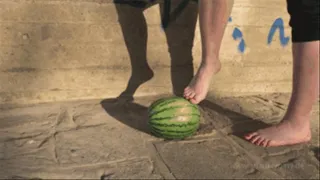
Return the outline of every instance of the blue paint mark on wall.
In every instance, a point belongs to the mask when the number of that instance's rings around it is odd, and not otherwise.
[[[279,37],[281,45],[284,46],[288,44],[290,38],[289,37],[285,37],[284,28],[284,22],[282,18],[277,18],[272,25],[268,35],[267,40],[268,45],[270,45],[272,41],[274,36],[277,29],[279,30]]]
[[[245,40],[243,38],[243,34],[240,29],[236,27],[237,28],[234,28],[232,35],[232,36],[234,40],[239,40],[240,38],[240,41],[238,45],[238,49],[241,53],[245,53],[244,52],[246,48]],[[228,22],[232,22],[232,17],[229,17]]]
[[[238,45],[238,49],[241,53],[245,53],[244,52],[246,48],[246,45],[244,39],[243,40],[243,35],[240,29],[239,28],[235,28],[233,32],[232,36],[234,40],[239,40],[240,38],[240,43]]]
[[[162,30],[164,30],[169,26],[170,22],[176,20],[181,13],[185,8],[190,1],[198,2],[198,0],[182,0],[180,4],[174,9],[172,11],[171,6],[171,0],[164,0],[164,5],[162,21]],[[277,18],[272,25],[269,32],[267,39],[267,44],[270,45],[274,37],[277,30],[279,30],[279,36],[280,42],[282,46],[286,46],[289,42],[290,38],[291,37],[285,36],[284,27],[284,22],[282,18]],[[141,8],[145,8],[148,2],[149,3],[153,3],[156,1],[154,0],[130,0],[132,1],[126,0],[114,0],[114,3],[125,4],[132,5],[130,6]],[[232,36],[234,40],[239,40],[238,49],[243,54],[246,49],[246,44],[244,39],[243,34],[240,29],[236,27],[233,31]],[[233,20],[231,16],[228,18],[228,22],[232,22]]]

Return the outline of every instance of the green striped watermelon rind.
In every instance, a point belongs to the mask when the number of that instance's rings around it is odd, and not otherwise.
[[[148,110],[148,114],[151,114],[153,109],[157,106],[160,108],[161,107],[165,105],[169,104],[178,100],[183,101],[185,101],[189,103],[188,105],[193,106],[198,109],[198,106],[195,104],[190,103],[189,101],[181,97],[175,96],[171,97],[168,97],[159,99],[154,102],[149,106]],[[163,104],[160,104],[164,102],[167,102]]]
[[[166,97],[168,98],[163,98],[159,99],[151,104],[148,109],[149,118],[149,122],[148,123],[151,130],[151,133],[157,137],[166,139],[171,140],[175,139],[178,140],[182,140],[195,134],[195,133],[199,127],[200,112],[197,105],[191,103],[187,100],[181,97]],[[186,107],[190,107],[195,108],[193,112],[193,114],[185,114],[190,116],[195,117],[193,121],[191,121],[186,124],[182,124],[179,122],[171,122],[168,124],[166,124],[170,122],[168,122],[159,123],[159,119],[161,121],[166,121],[164,120],[172,117],[165,117],[165,119],[163,119],[164,117],[158,118],[160,119],[155,118],[155,115],[159,114],[164,111],[169,110],[180,107],[182,106],[174,106],[160,110],[160,112],[158,112],[154,111],[154,108],[158,109],[173,102],[178,101],[176,100],[180,100],[188,102],[185,106]],[[183,131],[176,130],[174,129],[180,126],[180,127],[183,126],[187,128]],[[161,127],[165,127],[162,130]],[[188,126],[190,127],[188,129],[187,126]]]
[[[158,137],[168,139],[184,139],[193,135],[194,135],[199,127],[199,125],[194,126],[192,129],[191,129],[187,131],[182,132],[184,133],[177,131],[163,131],[159,132],[159,130],[151,126],[150,125],[151,129],[151,133]],[[175,132],[179,132],[180,133],[175,133]]]
[[[169,140],[182,140],[189,137],[193,136],[196,132],[199,126],[198,124],[197,126],[193,127],[195,128],[189,131],[187,131],[184,133],[175,134],[170,132],[163,132],[162,130],[160,134],[158,130],[157,130],[152,127],[151,128],[151,133],[155,135],[156,137],[163,138]]]
[[[170,102],[174,102],[176,100],[180,100],[184,99],[184,100],[186,99],[179,97],[176,96],[172,97],[168,97],[159,99],[154,102],[150,105],[148,109],[148,113],[150,113],[151,110],[155,107],[161,104],[159,103],[163,103],[162,102],[170,100]]]

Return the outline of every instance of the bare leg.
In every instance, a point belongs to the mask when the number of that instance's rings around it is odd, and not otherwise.
[[[170,55],[171,63],[171,79],[173,90],[174,95],[179,96],[183,95],[185,87],[189,84],[192,79],[194,74],[193,61],[192,51],[194,39],[195,28],[197,23],[198,13],[198,8],[196,4],[190,2],[188,6],[184,8],[182,13],[178,17],[177,21],[172,21],[170,25],[164,30],[166,37]],[[176,0],[171,0],[171,7],[177,7],[182,1]],[[161,2],[160,5],[161,16],[163,16],[164,8]],[[179,30],[183,25],[183,31]]]
[[[219,59],[219,54],[221,43],[225,29],[233,4],[233,0],[200,0],[199,3],[199,10],[200,26],[202,45],[202,61],[199,69],[194,77],[184,91],[184,97],[192,102],[192,103],[197,104],[203,100],[206,96],[208,91],[212,76],[220,70],[221,66]]]
[[[248,134],[245,138],[255,144],[263,146],[277,146],[297,144],[309,141],[311,139],[310,126],[310,115],[313,105],[316,101],[319,95],[319,41],[311,41],[313,42],[293,43],[293,90],[290,102],[286,114],[281,122],[277,125],[269,128],[263,129],[253,133]]]

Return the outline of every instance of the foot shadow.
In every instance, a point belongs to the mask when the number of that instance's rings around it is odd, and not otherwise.
[[[171,7],[176,7],[183,0],[167,0],[163,1],[147,0],[134,0],[130,1],[126,0],[113,0],[118,15],[118,19],[127,49],[129,54],[131,67],[131,75],[126,88],[117,98],[111,99],[106,99],[100,102],[105,111],[109,114],[121,122],[133,128],[146,133],[151,134],[147,125],[148,120],[147,107],[141,105],[133,102],[134,98],[133,97],[138,88],[144,83],[150,80],[155,75],[148,63],[147,52],[148,27],[143,12],[146,9],[158,3],[161,16],[162,18],[164,15],[164,3],[168,4],[169,2]],[[172,21],[168,27],[164,29],[171,61],[171,79],[174,95],[182,95],[184,89],[192,79],[194,71],[193,70],[193,60],[192,51],[196,22],[197,22],[198,10],[197,5],[194,1],[192,4],[188,5],[174,21]],[[150,28],[155,28],[155,26],[150,26]]]
[[[204,111],[211,112],[208,114],[212,114],[206,119],[213,119],[215,128],[221,130],[222,130],[227,134],[231,134],[239,137],[243,139],[244,139],[243,136],[248,133],[256,131],[259,129],[264,128],[272,126],[261,121],[255,120],[249,117],[221,106],[208,100],[203,100],[199,105]],[[222,118],[224,117],[228,117],[223,119],[223,121],[227,121],[229,122],[225,122],[219,123],[219,120],[214,120],[216,118]],[[230,129],[227,128],[230,127]]]
[[[110,115],[119,121],[128,126],[137,130],[151,135],[151,132],[149,131],[148,124],[148,114],[147,112],[148,108],[142,105],[133,102],[126,99],[118,98],[113,98],[109,99],[106,99],[101,101],[100,103],[104,110]]]
[[[319,161],[320,161],[320,148],[319,147],[315,147],[311,149],[314,153],[315,158]]]
[[[130,1],[122,0],[114,0],[114,2],[125,43],[129,54],[131,66],[131,76],[124,91],[116,98],[103,100],[101,104],[106,111],[108,113],[123,123],[128,125],[136,129],[150,134],[147,124],[148,119],[147,112],[147,107],[133,103],[133,97],[138,88],[144,83],[150,80],[155,75],[148,63],[147,52],[148,28],[146,20],[143,13],[144,10],[158,3],[161,17],[169,18],[164,13],[165,9],[164,6],[169,3],[172,8],[176,7],[184,0],[147,1],[149,0],[134,0]],[[190,4],[185,8],[179,16],[164,29],[171,61],[170,72],[171,70],[171,79],[174,95],[181,96],[184,89],[192,79],[194,73],[193,68],[193,59],[192,52],[195,29],[198,15],[198,7],[196,2],[190,0]],[[214,111],[219,114],[220,113],[228,117],[236,125],[232,127],[232,131],[237,134],[245,133],[243,127],[244,123],[249,126],[246,130],[254,130],[267,126],[266,124],[254,120],[241,114],[228,110],[205,99],[200,105]]]
[[[121,98],[125,98],[132,102],[135,93],[140,86],[151,79],[154,75],[153,71],[148,63],[147,52],[148,27],[143,12],[146,9],[158,3],[159,3],[161,17],[164,17],[165,10],[164,3],[168,4],[169,2],[171,7],[176,7],[184,0],[173,0],[175,1],[167,0],[163,1],[147,0],[134,0],[130,1],[124,0],[114,0],[114,2],[125,43],[129,54],[131,66],[131,75],[126,88],[119,96]],[[198,9],[196,3],[190,0],[191,4],[184,8],[180,15],[173,21],[170,24],[164,31],[167,40],[168,48],[171,60],[171,79],[174,95],[182,95],[184,89],[192,79],[194,73],[193,70],[193,61],[192,50],[196,23],[197,21]],[[149,28],[157,28],[154,26],[149,26]]]

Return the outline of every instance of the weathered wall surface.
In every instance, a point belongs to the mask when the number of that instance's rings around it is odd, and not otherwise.
[[[187,84],[192,74],[192,60],[194,64],[194,70],[198,67],[201,53],[200,38],[197,16],[197,6],[194,2],[189,4],[175,22],[171,22],[165,32],[161,27],[161,12],[163,4],[156,3],[144,10],[126,5],[116,5],[110,0],[0,0],[0,103],[28,103],[80,99],[117,97],[125,90],[130,79],[129,88],[122,94],[140,96],[172,93],[173,89],[178,92]],[[224,37],[221,51],[222,71],[213,79],[210,92],[218,96],[235,96],[245,94],[256,94],[268,92],[291,92],[291,49],[290,28],[288,24],[289,17],[287,13],[285,1],[273,0],[236,0],[233,9]],[[147,68],[147,61],[154,74],[152,79],[144,83],[152,74]]]

